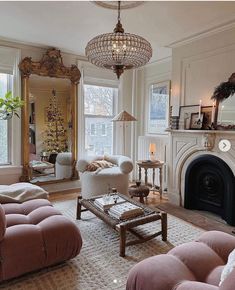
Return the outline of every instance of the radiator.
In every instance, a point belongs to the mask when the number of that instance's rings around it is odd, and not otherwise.
[[[150,136],[139,136],[138,139],[138,160],[148,160],[149,158],[149,144],[151,143],[155,143],[156,145],[156,159],[164,162],[163,171],[163,190],[167,189],[168,169],[168,135],[163,135],[161,136],[154,137]],[[159,170],[156,170],[155,184],[159,186]],[[148,182],[152,183],[152,171],[150,168],[148,171]],[[142,171],[141,181],[144,182],[144,171]],[[138,179],[138,171],[137,169],[136,175],[136,179]]]

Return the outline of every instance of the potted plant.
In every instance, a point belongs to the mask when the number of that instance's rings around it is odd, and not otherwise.
[[[6,93],[4,98],[0,98],[0,119],[5,120],[11,119],[14,116],[12,115],[16,115],[19,119],[18,110],[24,105],[24,101],[22,101],[20,97],[13,97],[11,91],[10,91]]]

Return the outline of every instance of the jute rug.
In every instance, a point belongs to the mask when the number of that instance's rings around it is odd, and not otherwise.
[[[126,252],[126,258],[119,257],[119,241],[118,234],[104,223],[89,212],[84,212],[80,221],[75,221],[76,203],[73,199],[69,201],[55,202],[54,206],[60,210],[63,214],[76,223],[80,230],[83,238],[83,246],[80,254],[72,260],[65,263],[23,276],[1,285],[0,289],[17,290],[82,290],[110,290],[119,289],[124,290],[128,273],[131,267],[140,261],[151,256],[165,253],[175,246],[187,242],[191,241],[198,237],[204,230],[197,228],[192,225],[170,215],[168,215],[168,242],[162,242],[160,236],[154,239],[145,243],[133,246],[127,247]],[[154,222],[140,228],[140,231],[153,232],[160,228],[160,222]],[[128,239],[133,238],[129,234]]]

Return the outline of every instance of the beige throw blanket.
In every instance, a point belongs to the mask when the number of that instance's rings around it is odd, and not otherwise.
[[[47,199],[48,194],[45,190],[38,186],[28,183],[14,183],[16,184],[8,185],[0,185],[0,203],[21,203],[29,200],[36,199]]]

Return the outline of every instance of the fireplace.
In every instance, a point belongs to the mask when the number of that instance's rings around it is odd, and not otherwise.
[[[219,215],[230,225],[235,225],[235,182],[234,175],[230,168],[223,160],[216,156],[210,154],[206,154],[198,157],[189,164],[186,170],[185,179],[185,189],[184,204],[185,208],[209,211]]]

